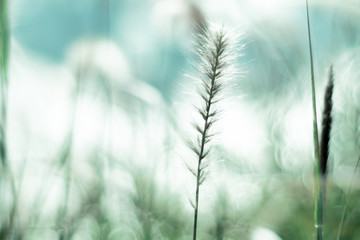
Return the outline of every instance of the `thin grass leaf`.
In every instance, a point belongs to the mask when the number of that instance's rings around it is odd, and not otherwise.
[[[320,186],[321,178],[319,172],[320,151],[319,142],[317,123],[316,97],[315,86],[314,71],[313,56],[312,47],[311,34],[309,14],[308,0],[306,0],[306,9],[307,23],[309,50],[310,59],[311,81],[312,100],[313,120],[313,136],[314,152],[315,162],[314,173],[315,177],[314,178],[315,182],[314,187],[314,191],[317,195],[315,199],[315,209],[314,213],[315,223],[315,227],[317,231],[317,240],[323,240],[323,218],[324,214],[323,209],[323,196],[324,192],[322,192]]]

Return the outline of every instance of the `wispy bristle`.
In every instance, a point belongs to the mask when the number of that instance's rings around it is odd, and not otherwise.
[[[214,134],[210,132],[214,123],[217,121],[218,110],[214,109],[214,104],[221,100],[220,96],[224,86],[224,81],[226,77],[227,69],[226,69],[231,61],[229,59],[229,41],[223,30],[211,32],[208,28],[203,28],[198,30],[199,34],[197,40],[197,52],[199,59],[198,65],[196,66],[199,74],[199,78],[202,85],[199,91],[199,95],[201,98],[202,106],[195,106],[200,116],[202,122],[193,124],[197,134],[196,141],[192,141],[189,145],[190,149],[194,152],[197,157],[197,168],[189,171],[196,177],[196,188],[194,208],[194,217],[193,240],[196,240],[197,232],[197,219],[199,203],[199,190],[200,186],[205,180],[207,175],[206,164],[204,161],[207,157],[210,151],[209,143],[211,140]]]
[[[203,161],[208,154],[210,149],[207,146],[213,136],[210,130],[217,119],[218,110],[214,108],[214,104],[220,100],[220,96],[224,86],[224,81],[226,70],[226,66],[229,64],[227,60],[228,54],[228,39],[223,30],[212,32],[207,28],[203,28],[198,31],[199,33],[197,40],[197,54],[199,58],[198,65],[197,64],[200,82],[202,85],[198,91],[202,104],[201,106],[196,106],[196,108],[201,117],[202,123],[193,123],[193,126],[198,134],[197,141],[193,143],[190,143],[190,148],[197,156],[199,169],[202,169],[201,165]],[[201,171],[195,175],[203,175]]]
[[[320,145],[320,159],[319,168],[321,175],[325,175],[327,171],[328,160],[329,156],[329,148],[330,136],[332,121],[332,106],[333,104],[332,99],[334,84],[334,79],[333,68],[331,65],[329,73],[329,78],[325,93],[324,102],[324,106],[322,122],[322,129]]]

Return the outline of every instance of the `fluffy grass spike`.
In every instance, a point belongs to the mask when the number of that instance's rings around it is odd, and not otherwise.
[[[324,100],[324,108],[322,118],[322,129],[320,145],[320,155],[319,170],[322,177],[326,177],[327,169],[329,154],[329,148],[330,136],[332,121],[332,115],[331,117],[333,103],[332,99],[334,84],[334,79],[333,68],[332,66],[330,67],[328,83],[326,88]]]
[[[320,185],[318,187],[317,206],[317,210],[316,214],[317,218],[318,236],[318,240],[323,238],[324,219],[325,213],[326,182],[327,169],[329,154],[329,150],[330,136],[332,120],[332,106],[333,104],[332,99],[334,84],[334,78],[333,69],[331,65],[329,73],[329,78],[327,86],[325,91],[324,102],[324,107],[322,119],[322,129],[320,145],[320,157],[318,165],[318,181]]]
[[[199,79],[202,84],[201,89],[199,89],[199,95],[201,98],[202,106],[195,106],[200,115],[201,123],[192,123],[197,133],[196,141],[190,142],[190,147],[197,157],[197,168],[190,171],[196,176],[196,186],[194,210],[193,240],[197,238],[198,211],[199,207],[200,186],[204,181],[206,177],[206,168],[207,164],[204,162],[210,151],[209,143],[214,135],[211,131],[214,123],[217,119],[218,112],[214,106],[221,98],[220,96],[224,86],[224,82],[226,79],[230,59],[229,56],[229,45],[230,43],[224,30],[211,31],[207,28],[203,28],[199,30],[199,34],[197,40],[197,52],[199,59],[196,69],[199,73]]]

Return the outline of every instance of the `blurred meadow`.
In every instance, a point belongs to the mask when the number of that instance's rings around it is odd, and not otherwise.
[[[129,240],[192,239],[196,180],[191,172],[197,165],[197,155],[188,147],[187,140],[196,138],[197,132],[192,123],[200,118],[195,107],[199,101],[198,69],[195,43],[201,26],[206,20],[213,29],[223,28],[230,41],[234,63],[217,106],[220,111],[214,126],[215,135],[211,141],[206,178],[200,188],[197,239],[250,240],[303,240],[316,239],[314,216],[314,159],[310,63],[305,0],[221,0],[30,0],[0,0],[0,70],[1,74],[0,183],[0,240],[85,239]],[[360,151],[360,0],[309,0],[309,7],[319,128],[320,132],[325,89],[331,64],[334,72],[334,85],[324,225],[324,239],[360,240],[360,171],[356,169]]]

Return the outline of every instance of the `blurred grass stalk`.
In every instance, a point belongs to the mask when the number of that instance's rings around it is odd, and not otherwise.
[[[9,48],[9,34],[8,11],[8,4],[7,0],[0,0],[0,49],[1,47],[0,56],[0,61],[1,87],[1,121],[0,132],[1,136],[0,143],[0,151],[1,163],[4,168],[7,164],[6,139],[6,131],[7,109],[7,98],[8,76],[8,70]]]
[[[339,226],[336,240],[340,240],[341,238],[341,237],[343,226],[344,220],[345,222],[346,211],[349,204],[351,193],[353,183],[355,179],[356,173],[359,166],[360,160],[360,156],[359,154],[357,161],[352,178],[351,179],[350,184],[346,193],[346,198],[345,203],[342,214],[341,220]]]
[[[323,185],[325,185],[325,179],[322,179],[319,166],[320,158],[319,142],[317,122],[316,99],[315,86],[313,56],[312,50],[311,33],[310,25],[309,14],[308,0],[306,0],[307,27],[308,33],[308,37],[310,58],[311,78],[312,98],[313,120],[313,134],[314,154],[315,160],[314,165],[314,191],[316,195],[315,200],[315,209],[314,213],[315,223],[315,227],[317,231],[317,240],[323,240],[323,225],[324,209],[323,202],[324,196]]]
[[[9,52],[10,45],[9,38],[9,22],[8,15],[9,9],[7,0],[0,0],[0,72],[1,96],[0,139],[0,155],[2,168],[0,182],[1,189],[0,190],[2,196],[0,200],[1,204],[1,218],[0,239],[6,239],[7,235],[13,234],[15,230],[13,225],[16,213],[17,205],[17,194],[14,179],[8,164],[7,145],[7,108],[8,86],[8,74]],[[6,194],[6,183],[9,183],[13,201],[9,211],[9,216],[5,218],[4,209],[4,201]]]

